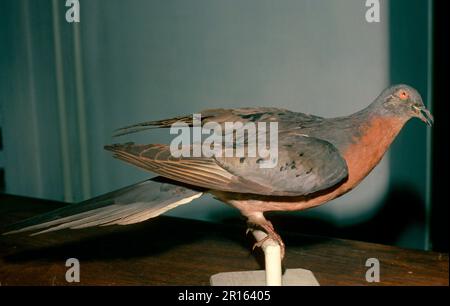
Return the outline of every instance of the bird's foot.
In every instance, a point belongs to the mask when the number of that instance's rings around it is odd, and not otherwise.
[[[273,226],[271,222],[267,220],[264,220],[264,222],[261,222],[255,223],[250,220],[249,219],[248,226],[246,233],[248,234],[251,231],[258,229],[262,229],[265,233],[266,231],[267,236],[261,240],[256,242],[253,246],[252,250],[253,250],[257,247],[262,247],[263,244],[269,239],[271,239],[275,241],[279,244],[281,253],[281,258],[283,261],[285,254],[285,245],[283,241],[276,231],[275,231]]]

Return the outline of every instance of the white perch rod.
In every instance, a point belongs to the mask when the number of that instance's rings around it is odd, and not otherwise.
[[[266,283],[267,286],[282,286],[281,250],[280,245],[275,241],[271,239],[267,239],[262,245],[261,247],[265,255],[265,261]],[[257,241],[261,241],[268,236],[267,234],[259,230],[252,231],[254,236]]]

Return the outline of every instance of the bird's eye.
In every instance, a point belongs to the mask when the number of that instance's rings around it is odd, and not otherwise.
[[[401,100],[405,100],[409,98],[409,96],[407,92],[403,90],[404,91],[400,91],[399,96],[399,97]]]

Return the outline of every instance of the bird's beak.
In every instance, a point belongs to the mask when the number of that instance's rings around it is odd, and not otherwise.
[[[434,121],[434,119],[432,115],[429,110],[425,108],[425,106],[420,107],[416,106],[414,106],[414,108],[416,112],[417,117],[427,124],[428,126],[432,126]]]

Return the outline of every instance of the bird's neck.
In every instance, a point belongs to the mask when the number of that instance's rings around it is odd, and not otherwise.
[[[349,168],[349,179],[353,185],[358,184],[380,161],[406,122],[408,121],[403,118],[391,116],[381,116],[377,114],[371,114],[359,128],[359,134],[354,140],[351,145],[348,146],[343,153]]]
[[[368,147],[377,152],[379,148],[387,150],[387,149],[405,124],[411,118],[407,118],[391,115],[380,110],[380,106],[373,103],[364,109],[345,117],[338,117],[331,120],[334,122],[333,127],[336,123],[336,130],[339,135],[339,141],[335,141],[333,138],[329,139],[339,150],[342,154],[346,152],[348,148],[360,144],[362,139],[364,144],[363,148]]]

